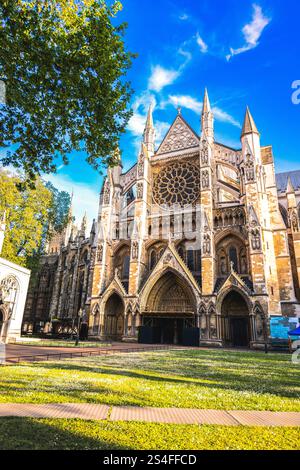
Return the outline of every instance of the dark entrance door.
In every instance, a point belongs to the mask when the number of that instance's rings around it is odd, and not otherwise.
[[[248,321],[248,319],[246,318],[231,318],[231,330],[233,346],[240,347],[248,347],[249,345]]]
[[[147,317],[143,319],[143,325],[139,329],[139,343],[147,343],[176,344],[181,345],[194,345],[195,340],[191,338],[191,330],[193,330],[193,337],[195,336],[194,331],[199,329],[191,328],[193,325],[193,321],[189,321],[191,327],[187,329],[186,320],[182,318]]]

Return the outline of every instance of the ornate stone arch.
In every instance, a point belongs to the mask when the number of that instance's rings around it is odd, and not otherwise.
[[[150,277],[145,285],[142,290],[140,296],[140,308],[141,312],[147,311],[148,300],[151,292],[157,283],[163,276],[169,272],[172,273],[186,285],[189,290],[192,301],[195,307],[195,315],[197,310],[197,293],[188,278],[181,273],[175,269],[169,266],[166,266],[161,269],[157,271],[152,275]]]
[[[235,285],[231,285],[231,286],[224,288],[226,289],[221,289],[217,297],[216,308],[216,312],[217,314],[221,314],[221,312],[222,304],[226,296],[232,291],[234,291],[241,295],[245,301],[248,307],[250,314],[253,310],[253,303],[249,296],[247,292],[245,291],[240,287]]]
[[[246,240],[242,235],[242,234],[230,229],[218,233],[215,238],[216,256],[216,270],[219,277],[225,277],[230,274],[230,270],[231,262],[233,262],[235,272],[244,275],[249,275],[249,252]]]
[[[124,305],[124,312],[125,310],[124,292],[120,289],[119,289],[117,285],[114,284],[113,286],[109,286],[104,293],[101,300],[100,309],[101,314],[105,313],[104,312],[105,305],[108,300],[111,296],[111,295],[116,294],[121,298]]]
[[[207,305],[203,302],[201,302],[201,303],[198,310],[199,314],[199,321],[200,333],[200,337],[203,339],[207,339],[208,337],[208,324]]]
[[[98,302],[93,306],[92,313],[92,333],[95,335],[99,334],[100,323],[101,315],[101,310]]]
[[[261,305],[258,301],[256,301],[253,307],[253,329],[255,337],[256,340],[260,341],[264,341],[266,336],[266,315]]]
[[[20,285],[19,281],[16,276],[12,274],[9,274],[0,280],[0,304],[4,305],[9,319],[14,316],[19,296],[20,289]]]
[[[124,334],[125,320],[125,304],[123,296],[113,288],[108,294],[105,303],[103,302],[102,308],[103,314],[103,332],[106,337],[114,339],[121,339]]]
[[[239,238],[241,242],[242,242],[247,245],[247,241],[243,235],[243,234],[237,231],[232,229],[232,227],[228,227],[221,231],[217,232],[214,239],[216,245],[220,243],[222,240],[228,236],[231,236]]]

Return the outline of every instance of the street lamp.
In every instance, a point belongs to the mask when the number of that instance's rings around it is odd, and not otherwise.
[[[83,310],[80,308],[78,312],[78,317],[77,330],[77,334],[76,339],[75,346],[78,346],[79,342],[80,326],[81,319],[83,315]]]

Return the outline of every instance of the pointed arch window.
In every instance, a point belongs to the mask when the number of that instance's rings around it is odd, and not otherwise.
[[[127,280],[128,278],[129,280],[130,263],[130,256],[128,255],[127,254],[124,258],[122,274],[122,278]]]

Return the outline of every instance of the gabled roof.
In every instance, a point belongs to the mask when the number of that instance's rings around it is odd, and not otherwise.
[[[295,191],[300,190],[300,170],[294,170],[296,171],[287,172],[276,174],[276,182],[278,191],[282,192],[286,192],[289,178],[290,180],[292,185],[295,190]]]
[[[159,147],[155,155],[186,149],[193,147],[197,147],[200,141],[199,137],[196,133],[186,121],[179,112]]]

